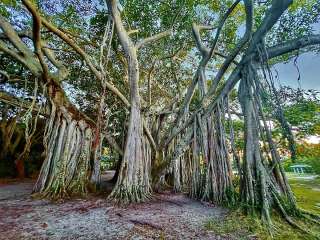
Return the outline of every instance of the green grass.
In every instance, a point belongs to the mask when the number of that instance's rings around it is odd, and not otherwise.
[[[265,240],[272,239],[266,227],[261,222],[258,217],[245,216],[239,211],[234,211],[229,214],[222,220],[210,220],[205,223],[205,227],[208,231],[212,231],[217,234],[234,239],[244,240],[247,239],[260,239]],[[298,206],[304,209],[315,213],[320,214],[320,208],[317,208],[317,204],[320,203],[320,191],[316,190],[320,188],[320,178],[311,180],[297,179],[293,178],[294,176],[289,174],[289,181],[296,196],[297,200]],[[273,239],[284,240],[290,239],[291,240],[310,240],[315,238],[298,230],[293,228],[285,222],[283,218],[275,214],[272,217],[274,226],[273,233]],[[312,224],[302,219],[294,219],[299,225],[307,229],[320,236],[320,229],[319,225]]]
[[[294,191],[297,200],[298,206],[306,210],[311,211],[317,214],[320,214],[320,178],[318,177],[317,179],[309,180],[299,179],[293,178],[289,174],[289,181],[293,191]]]
[[[210,220],[205,223],[205,229],[209,231],[213,231],[214,233],[224,237],[231,237],[234,239],[248,239],[257,238],[260,234],[261,228],[261,224],[257,223],[255,218],[251,218],[243,215],[239,212],[234,212],[225,217],[223,220],[219,219],[220,220]]]
[[[272,231],[273,239],[270,233],[266,226],[262,224],[258,217],[244,216],[240,211],[236,211],[229,214],[224,219],[214,220],[210,220],[205,223],[205,229],[221,236],[234,239],[245,240],[259,239],[264,240],[269,240],[274,239],[281,240],[312,240],[317,238],[307,234],[303,233],[298,230],[293,228],[283,220],[280,216],[274,215],[273,218],[273,227]],[[298,224],[306,229],[310,230],[320,236],[319,227],[320,226],[308,223],[301,220],[295,220]]]

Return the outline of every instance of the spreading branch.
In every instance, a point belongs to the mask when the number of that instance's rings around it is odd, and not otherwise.
[[[4,91],[0,91],[0,101],[4,103],[15,107],[20,108],[27,110],[31,108],[30,107],[32,103],[23,99],[16,97]],[[36,114],[39,112],[39,108],[40,110],[40,114],[43,116],[48,116],[48,112],[36,105],[32,108],[32,112]]]
[[[156,41],[160,40],[160,39],[168,36],[172,34],[172,30],[171,29],[166,31],[165,31],[154,35],[146,38],[142,40],[137,43],[136,44],[136,48],[138,49],[143,47]]]
[[[40,34],[41,28],[41,17],[34,5],[29,1],[27,0],[22,0],[23,3],[32,15],[33,19],[33,39],[35,51],[37,55],[43,71],[43,77],[44,81],[47,81],[48,77],[48,67],[46,63],[45,64],[44,56],[42,52],[41,43],[41,32]]]
[[[229,56],[228,56],[219,70],[213,81],[213,83],[207,93],[207,97],[209,97],[213,95],[220,81],[229,67],[246,43],[250,40],[252,32],[253,22],[253,4],[252,0],[245,0],[244,3],[245,3],[246,21],[246,30],[244,35],[240,41],[238,43]]]

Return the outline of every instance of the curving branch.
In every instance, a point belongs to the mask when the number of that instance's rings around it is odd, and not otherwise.
[[[141,48],[149,44],[159,40],[162,38],[166,37],[172,34],[172,30],[171,29],[154,35],[146,38],[140,41],[135,45],[137,49]]]
[[[112,136],[111,134],[105,134],[104,136],[109,145],[117,152],[122,156],[123,156],[123,151],[121,147],[120,147],[116,141]]]
[[[101,79],[101,75],[99,71],[96,68],[93,63],[90,59],[89,55],[80,47],[75,43],[73,39],[72,39],[66,34],[62,31],[60,30],[52,24],[45,19],[43,18],[41,18],[41,20],[43,24],[48,30],[56,35],[66,43],[76,52],[82,57],[87,64],[90,69],[99,80]]]
[[[218,25],[216,34],[212,44],[211,47],[207,61],[209,61],[211,56],[216,48],[218,42],[219,36],[220,38],[221,31],[227,19],[236,7],[239,4],[240,0],[236,0],[227,11],[223,16],[219,22]]]
[[[293,0],[273,0],[271,4],[271,6],[266,13],[264,18],[261,24],[254,34],[250,43],[250,46],[247,51],[249,53],[255,50],[256,45],[264,38],[267,33],[274,25],[279,19],[283,13],[289,6],[289,5],[293,3]]]
[[[246,16],[246,30],[244,35],[242,38],[230,54],[226,59],[222,66],[219,70],[213,81],[213,83],[207,93],[207,97],[209,97],[213,95],[220,81],[229,67],[246,43],[250,40],[252,32],[253,24],[253,4],[252,0],[244,0]]]
[[[0,41],[0,51],[4,52],[9,55],[13,58],[17,60],[30,70],[34,75],[40,75],[42,71],[41,68],[38,63],[35,59],[33,55],[33,53],[23,42],[16,31],[12,26],[5,18],[0,15],[0,27],[3,31],[3,35],[6,39],[8,41],[16,48],[14,49],[8,45],[5,41],[1,40]]]
[[[64,79],[68,76],[69,72],[67,68],[66,68],[62,62],[56,59],[55,55],[51,49],[44,47],[42,47],[42,50],[44,54],[47,58],[58,70],[56,74],[57,74],[57,79]]]
[[[48,67],[44,60],[44,56],[42,52],[41,45],[41,32],[40,34],[41,26],[41,17],[34,5],[29,1],[27,0],[22,0],[23,3],[31,14],[32,14],[33,22],[33,39],[35,51],[36,55],[37,55],[43,71],[43,75],[44,81],[47,81],[48,77]]]
[[[215,27],[205,27],[201,25],[196,25],[198,24],[194,23],[192,25],[192,31],[196,44],[197,47],[203,56],[204,54],[205,56],[209,54],[210,49],[206,47],[201,39],[200,31],[203,30],[211,30]]]
[[[65,42],[75,51],[82,57],[90,69],[98,80],[100,81],[104,80],[102,75],[94,65],[90,58],[90,56],[81,48],[67,35],[52,24],[43,18],[42,19],[43,25],[49,30],[60,38]],[[105,83],[107,88],[118,97],[124,103],[126,107],[130,108],[130,104],[126,97],[111,83],[106,81]]]
[[[134,34],[139,33],[140,30],[138,29],[134,29],[130,30],[126,33],[128,33],[128,35],[130,35]]]
[[[3,31],[4,34],[18,51],[22,53],[25,57],[29,57],[33,56],[33,54],[31,50],[26,46],[16,32],[16,31],[12,26],[4,17],[0,15],[0,27]]]
[[[283,43],[267,48],[267,56],[269,59],[288,53],[301,48],[307,47],[307,46],[320,44],[320,34],[316,34],[318,35],[313,35],[301,37],[296,39],[287,41],[288,42]]]
[[[0,75],[4,76],[3,77],[3,79],[2,81],[0,77],[0,83],[4,83],[10,80],[10,76],[9,75],[6,71],[0,70]]]

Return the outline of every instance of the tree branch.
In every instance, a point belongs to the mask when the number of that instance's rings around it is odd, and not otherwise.
[[[15,30],[11,25],[4,17],[0,15],[0,26],[3,31],[3,32],[5,35],[10,41],[14,46],[14,47],[22,53],[27,57],[29,57],[33,55],[32,51],[24,44],[18,35]]]
[[[42,18],[43,23],[48,29],[49,30],[55,34],[64,41],[82,57],[98,80],[102,81],[103,78],[102,75],[96,68],[90,59],[89,55],[86,54],[83,49],[78,46],[73,40],[60,30],[50,23],[49,22]],[[124,103],[126,107],[130,107],[130,104],[127,99],[114,85],[109,82],[106,82],[106,87],[113,93],[120,98],[120,100]]]
[[[58,70],[57,75],[59,76],[56,78],[61,79],[62,79],[66,78],[69,73],[68,69],[64,66],[65,65],[56,59],[54,54],[50,49],[43,47],[42,50],[47,58]]]
[[[252,32],[253,24],[253,4],[252,0],[244,0],[245,5],[246,19],[246,30],[244,35],[228,57],[226,59],[222,66],[219,70],[213,81],[213,83],[208,91],[206,95],[207,98],[213,95],[220,81],[232,62],[239,53],[246,43],[250,40]]]
[[[139,32],[139,29],[132,29],[134,30],[130,30],[126,33],[128,33],[128,35],[134,34]]]
[[[110,146],[114,149],[122,156],[123,156],[123,151],[116,141],[115,140],[110,134],[106,134],[104,135],[106,140]]]
[[[216,47],[220,34],[225,22],[229,16],[233,11],[238,4],[239,4],[240,0],[236,0],[232,5],[227,11],[219,22],[218,25],[217,30],[214,41],[213,42],[211,47],[210,52],[208,56],[207,61],[209,61],[213,53],[216,48]]]
[[[209,27],[205,28],[204,26],[198,25],[194,23],[192,25],[192,31],[196,44],[197,47],[203,56],[207,56],[205,55],[209,54],[210,49],[206,48],[201,39],[200,31],[203,30],[209,30],[213,29],[213,27]]]
[[[255,32],[250,43],[250,46],[247,51],[249,53],[255,50],[256,45],[264,38],[267,33],[274,25],[279,19],[283,13],[289,6],[291,4],[292,4],[293,0],[273,0],[271,6],[266,13],[264,18],[261,24],[257,30]]]
[[[5,79],[3,80],[2,82],[0,78],[0,83],[4,83],[10,79],[10,77],[8,73],[6,71],[0,70],[0,76],[1,74],[4,78]]]
[[[163,38],[172,34],[172,30],[171,29],[166,31],[165,31],[154,35],[150,37],[146,38],[142,40],[137,43],[136,44],[136,48],[138,49],[143,47],[146,46],[146,45],[159,40],[159,39]]]
[[[46,82],[48,79],[48,67],[45,62],[41,47],[41,32],[40,34],[41,26],[41,19],[40,15],[35,7],[30,1],[26,0],[22,0],[23,3],[32,15],[33,21],[33,39],[35,51],[37,55],[43,71],[43,80]]]
[[[276,57],[295,50],[306,47],[312,45],[320,44],[320,34],[316,34],[318,35],[314,35],[301,37],[297,39],[292,40],[267,48],[267,54],[269,59]]]
[[[10,42],[18,51],[15,50],[9,47],[8,44],[1,40],[0,41],[0,51],[2,51],[9,55],[20,62],[30,70],[33,74],[38,76],[41,75],[41,65],[40,67],[38,63],[34,58],[33,53],[22,41],[15,30],[11,25],[5,18],[0,15],[0,27],[3,31],[3,33],[7,38]]]

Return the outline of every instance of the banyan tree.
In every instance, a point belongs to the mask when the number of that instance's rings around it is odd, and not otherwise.
[[[187,192],[192,198],[216,203],[242,206],[247,213],[258,213],[264,222],[271,226],[273,210],[278,211],[291,225],[298,226],[291,217],[300,214],[309,214],[297,207],[294,196],[282,167],[278,147],[273,138],[270,123],[270,114],[266,113],[265,95],[271,96],[274,110],[278,113],[277,121],[290,132],[290,126],[284,117],[275,86],[272,65],[290,58],[300,51],[316,49],[320,42],[320,34],[313,34],[312,29],[320,14],[320,2],[314,1],[273,0],[269,1],[238,0],[234,1],[145,1],[127,0],[120,3],[116,0],[96,1],[60,1],[56,2],[23,0],[1,5],[0,27],[1,91],[28,86],[31,97],[29,104],[21,99],[6,98],[0,94],[1,101],[23,108],[34,118],[21,118],[35,130],[36,118],[45,119],[46,125],[43,135],[44,161],[33,191],[36,196],[56,199],[85,194],[100,184],[100,162],[102,145],[106,144],[119,155],[116,184],[107,199],[122,203],[146,201],[151,197],[153,192],[169,187],[178,192]],[[233,127],[235,117],[244,122],[244,128],[241,136],[236,136]],[[26,133],[26,152],[28,150],[34,130]],[[240,137],[244,142],[244,149],[239,152],[235,143]],[[237,177],[233,175],[233,168],[237,169],[240,180],[237,187]],[[288,136],[290,144],[294,144],[292,133]]]

